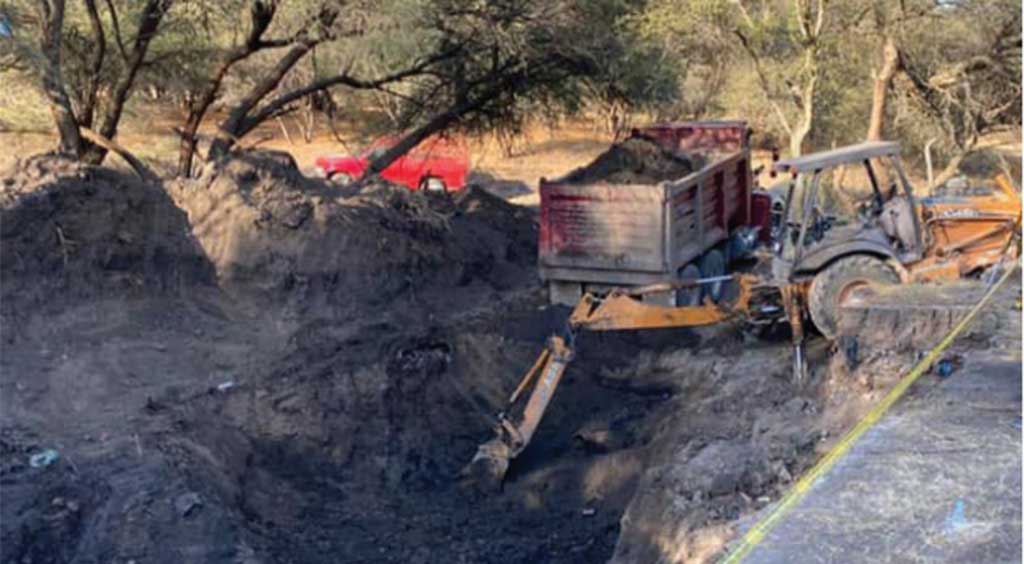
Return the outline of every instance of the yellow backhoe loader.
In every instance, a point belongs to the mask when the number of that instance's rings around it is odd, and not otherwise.
[[[579,332],[651,329],[705,326],[736,318],[755,322],[775,319],[788,322],[792,329],[794,379],[806,377],[803,350],[806,323],[810,322],[827,338],[834,338],[840,307],[857,292],[876,284],[914,283],[958,278],[980,272],[1020,253],[1021,198],[1006,178],[999,178],[990,195],[916,199],[900,163],[898,143],[871,142],[777,162],[774,169],[790,178],[773,206],[768,243],[756,252],[759,266],[748,273],[673,280],[652,284],[583,293],[570,316],[567,333],[550,337],[548,345],[511,395],[505,409],[499,415],[494,438],[482,444],[463,473],[468,482],[485,489],[500,485],[512,461],[528,446],[574,354],[574,340]],[[822,203],[823,174],[838,166],[863,165],[872,186],[865,199],[848,218],[827,213]],[[702,291],[702,304],[673,307],[651,296],[693,295],[691,290],[731,284],[734,297],[715,304],[715,294]],[[895,180],[887,189],[878,185],[877,161],[887,164]],[[697,199],[703,186],[697,183]],[[542,183],[542,209],[545,203]]]

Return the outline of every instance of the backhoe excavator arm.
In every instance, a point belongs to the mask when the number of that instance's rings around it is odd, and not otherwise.
[[[638,298],[646,294],[669,291],[709,282],[705,280],[684,281],[627,289],[616,289],[603,298],[585,294],[570,315],[568,335],[550,337],[546,347],[511,395],[506,410],[499,414],[494,438],[479,446],[474,458],[463,471],[463,477],[474,486],[490,490],[501,484],[510,464],[528,445],[574,355],[573,342],[577,330],[605,331],[690,327],[716,324],[748,312],[753,289],[759,280],[755,276],[742,275],[735,278],[739,285],[739,296],[731,306],[717,305],[710,302],[697,307],[661,307],[642,303]]]

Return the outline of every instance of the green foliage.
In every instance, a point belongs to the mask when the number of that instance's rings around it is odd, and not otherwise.
[[[466,131],[499,130],[517,131],[528,119],[554,120],[592,106],[641,108],[667,103],[675,99],[676,85],[668,59],[660,49],[622,24],[634,8],[632,3],[621,0],[599,0],[591,2],[571,2],[563,0],[523,0],[479,1],[431,0],[418,4],[420,32],[408,36],[417,39],[394,51],[405,59],[413,52],[452,52],[456,54],[435,66],[431,73],[408,82],[399,122],[402,127],[413,126],[458,104],[462,98],[478,95],[504,76],[517,76],[492,100],[460,118],[455,127]]]
[[[282,45],[259,50],[233,66],[218,91],[214,106],[230,107],[253,87],[325,5],[339,11],[329,37],[293,66],[268,99],[342,73],[361,80],[391,75],[429,57],[449,53],[420,73],[378,87],[358,88],[339,83],[305,101],[292,102],[284,111],[303,106],[355,117],[379,132],[417,127],[500,84],[502,90],[445,127],[468,131],[498,131],[513,137],[531,120],[555,122],[568,115],[594,110],[622,128],[636,112],[662,119],[740,118],[750,120],[762,144],[782,147],[804,111],[799,98],[813,75],[813,122],[804,142],[809,150],[855,142],[865,135],[883,35],[895,36],[907,69],[895,81],[886,137],[902,139],[916,156],[930,139],[938,161],[977,146],[980,136],[1020,122],[1020,0],[964,0],[960,2],[861,0],[649,0],[282,0],[264,38]],[[252,0],[176,0],[162,21],[133,86],[160,101],[187,104],[205,87],[226,56],[247,40]],[[144,2],[125,0],[97,1],[104,34],[99,44],[83,0],[68,0],[64,25],[61,74],[75,110],[81,112],[96,84],[98,112],[108,102],[112,86],[128,67],[120,45],[131,44]],[[0,97],[6,127],[28,127],[48,115],[43,109],[10,111],[36,98],[15,94],[39,68],[38,3],[28,0],[0,0],[0,10],[14,23],[14,38],[0,40]],[[811,48],[802,17],[820,5],[827,7],[821,33]],[[105,53],[97,72],[94,67],[101,46]]]

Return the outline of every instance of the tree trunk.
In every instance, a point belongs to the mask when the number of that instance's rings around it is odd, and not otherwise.
[[[59,151],[78,157],[82,149],[82,140],[79,130],[79,126],[68,95],[65,88],[61,71],[61,58],[62,38],[65,4],[64,0],[43,1],[39,3],[40,17],[40,47],[44,58],[44,62],[40,77],[43,91],[48,102],[59,136]]]
[[[789,149],[791,158],[801,156],[802,152],[804,141],[809,131],[809,123],[806,127],[801,123],[790,136],[790,145]]]
[[[188,114],[184,128],[178,132],[181,137],[177,170],[177,175],[187,177],[191,175],[197,144],[197,133],[206,113],[215,100],[224,79],[233,65],[245,59],[259,50],[276,45],[264,42],[262,38],[275,16],[277,7],[277,2],[255,1],[250,4],[250,30],[245,42],[229,52],[198,97],[187,104]]]
[[[287,73],[316,45],[316,41],[306,41],[295,44],[278,60],[276,64],[263,75],[263,80],[257,83],[245,97],[241,99],[229,113],[228,117],[218,126],[218,133],[210,146],[210,159],[217,159],[226,155],[237,139],[250,132],[258,124],[253,124],[247,118],[250,112],[269,94],[276,88]]]
[[[807,81],[804,87],[801,99],[801,116],[797,124],[794,126],[790,135],[790,157],[796,157],[801,155],[806,137],[810,132],[813,126],[815,106],[816,85],[818,78],[816,64],[812,72],[814,73]]]
[[[891,35],[886,35],[882,50],[882,66],[875,76],[873,88],[873,95],[869,126],[866,140],[873,141],[881,140],[883,136],[888,98],[888,94],[899,63],[899,53],[894,40]]]
[[[233,54],[223,62],[198,98],[190,102],[188,108],[188,114],[184,128],[178,132],[181,137],[179,148],[179,155],[177,169],[178,176],[185,177],[191,176],[197,143],[198,130],[206,113],[216,98],[226,74],[235,63],[243,59],[254,51],[244,50]]]
[[[189,114],[184,128],[179,131],[180,138],[179,151],[179,155],[177,169],[177,175],[183,177],[190,177],[192,173],[193,163],[197,145],[197,135],[199,126],[210,103],[206,103],[196,107],[190,108]]]
[[[124,73],[114,85],[110,99],[105,108],[98,132],[102,137],[112,140],[116,137],[118,127],[124,107],[130,96],[135,79],[144,61],[151,41],[157,32],[162,19],[171,6],[174,0],[148,0],[140,16],[138,29],[133,48],[126,62],[127,67]],[[81,158],[86,162],[97,165],[103,161],[108,150],[101,146],[92,144]]]
[[[94,41],[96,45],[90,68],[90,77],[85,87],[86,91],[78,116],[79,122],[83,128],[91,128],[93,120],[106,50],[106,39],[102,23],[94,0],[84,0],[89,19]]]
[[[380,156],[370,162],[365,174],[366,178],[379,174],[399,158],[414,148],[431,135],[441,132],[457,120],[462,113],[453,108],[435,117],[422,126],[412,131]]]

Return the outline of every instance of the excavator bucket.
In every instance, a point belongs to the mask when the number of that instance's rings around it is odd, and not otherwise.
[[[463,484],[467,487],[484,492],[493,492],[499,489],[513,457],[511,449],[502,439],[496,437],[480,445],[472,460],[462,471],[461,475]]]

